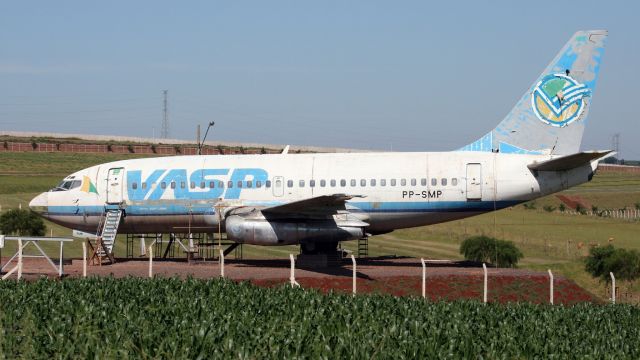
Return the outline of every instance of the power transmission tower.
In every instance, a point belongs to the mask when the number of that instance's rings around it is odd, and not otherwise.
[[[168,90],[163,90],[163,119],[161,131],[161,138],[165,138],[164,139],[168,138],[169,134],[169,129],[168,108],[168,102],[167,98],[168,94]]]
[[[612,148],[616,153],[615,157],[618,159],[621,159],[620,152],[620,135],[621,134],[617,133],[612,136]]]

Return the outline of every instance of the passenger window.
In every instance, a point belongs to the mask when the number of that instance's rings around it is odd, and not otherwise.
[[[337,180],[334,179],[330,180],[330,185],[331,187],[335,187],[336,185],[336,181]]]
[[[242,188],[243,186],[243,182],[241,181],[237,181],[237,186],[238,188]]]
[[[224,182],[222,181],[218,181],[218,187],[220,188],[224,188]]]
[[[210,181],[209,184],[209,188],[215,188],[215,181]]]
[[[142,184],[142,189],[146,189],[147,188],[147,184],[148,183],[144,182]]]
[[[294,187],[293,186],[293,180],[288,180],[287,182],[287,186],[290,188]]]
[[[417,184],[417,180],[415,179],[411,179],[411,184],[412,186],[416,186]]]
[[[166,183],[164,182],[161,183],[161,188],[164,189],[166,189]]]
[[[261,188],[262,186],[262,182],[260,180],[256,180],[256,188]]]
[[[401,182],[401,186],[406,186],[406,179],[401,179],[400,184]]]
[[[203,189],[205,188],[205,183],[203,180],[200,184],[200,188]]]
[[[310,187],[315,187],[315,182],[316,184],[315,180],[310,180],[310,184],[309,182]]]
[[[452,178],[452,181],[451,179],[452,186],[457,186],[458,180],[457,178]]]
[[[181,188],[184,189],[185,189],[186,185],[186,184],[183,180],[181,183]]]
[[[252,184],[252,180],[251,182],[250,180],[246,182],[246,187],[248,188],[252,188],[253,182]]]
[[[396,179],[391,179],[390,182],[390,186],[396,186]]]
[[[350,182],[350,186],[355,187],[356,185],[356,181],[355,179],[351,179]]]
[[[381,179],[380,182],[380,186],[386,186],[386,179]]]
[[[326,186],[326,182],[324,179],[320,181],[320,185],[321,187],[325,187]]]
[[[447,180],[446,178],[442,178],[441,180],[441,184],[442,186],[446,186],[447,184]]]
[[[136,182],[133,182],[132,185],[132,189],[134,189],[134,190],[138,188],[136,187],[138,187]]]
[[[372,186],[372,187],[376,186],[376,179],[371,179],[370,182],[370,186]]]
[[[436,178],[432,178],[431,180],[431,184],[432,186],[436,186],[437,184],[437,180]]]
[[[233,188],[233,183],[232,181],[228,181],[227,186],[227,188]]]
[[[421,186],[426,186],[427,184],[427,180],[426,178],[422,178],[421,181]]]
[[[191,181],[193,182],[190,182],[190,188],[193,189],[195,188],[195,182]]]
[[[175,181],[173,181],[170,183],[170,187],[171,189],[175,189],[176,188],[176,184]]]
[[[340,181],[340,185],[341,187],[345,187],[346,185],[346,181],[345,179],[341,179]]]
[[[270,188],[271,186],[271,182],[270,180],[266,180],[265,185],[266,188]],[[279,180],[278,182],[280,182]]]
[[[360,185],[361,187],[365,187],[367,182],[366,181],[365,179],[361,179],[360,181]]]
[[[299,180],[299,187],[303,188],[305,185],[305,181],[303,180]]]

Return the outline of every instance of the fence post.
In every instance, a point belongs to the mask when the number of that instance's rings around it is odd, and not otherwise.
[[[292,287],[301,286],[296,282],[295,277],[295,260],[293,254],[290,254],[290,283]]]
[[[153,247],[151,246],[150,245],[148,249],[149,255],[149,278],[153,278]]]
[[[612,282],[612,297],[611,299],[613,304],[617,303],[616,302],[616,292],[615,281],[615,277],[613,273],[611,272],[610,271],[610,275]]]
[[[352,292],[355,296],[357,290],[356,285],[356,270],[357,272],[356,265],[356,261],[354,255],[351,255],[352,265]]]
[[[65,244],[61,241],[60,240],[59,258],[59,277],[62,278],[63,274],[63,244]]]
[[[86,279],[87,273],[87,253],[86,242],[82,242],[83,254],[83,277],[85,277]]]
[[[550,278],[550,295],[549,293],[550,304],[553,305],[554,303],[554,278],[552,273],[550,269],[548,269],[548,273]]]
[[[22,239],[20,238],[18,238],[18,245],[19,249],[18,254],[18,271],[17,278],[18,280],[21,279],[22,275],[23,261],[23,254]]]
[[[221,249],[219,249],[219,253],[220,269],[220,275],[223,279],[225,277],[224,270],[224,251]]]
[[[488,280],[487,268],[485,263],[483,263],[484,281],[483,298],[483,302],[486,303],[487,303],[488,282],[487,280]]]
[[[422,271],[422,297],[425,298],[426,298],[426,264],[424,259],[422,258],[421,257]]]

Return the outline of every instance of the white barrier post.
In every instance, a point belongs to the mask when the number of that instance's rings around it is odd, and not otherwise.
[[[63,243],[61,240],[60,244],[59,255],[59,277],[61,278],[63,275]]]
[[[426,264],[424,259],[422,258],[421,257],[422,269],[422,297],[425,298],[426,298]]]
[[[220,275],[223,279],[225,277],[224,270],[224,251],[221,249],[219,249],[220,270]]]
[[[615,281],[615,277],[613,273],[611,272],[610,271],[610,275],[612,282],[612,297],[611,299],[613,304],[615,304],[616,300],[616,294]]]
[[[356,287],[356,271],[357,271],[356,267],[356,263],[354,255],[351,255],[352,265],[353,269],[352,270],[352,292],[355,296],[357,288]]]
[[[83,277],[85,277],[86,279],[87,273],[87,253],[86,242],[84,242],[82,243],[83,253]]]
[[[550,304],[553,305],[554,303],[554,278],[552,273],[550,269],[548,269],[548,273],[550,278],[550,295],[549,293]]]
[[[23,261],[23,253],[22,240],[20,237],[18,240],[18,245],[19,249],[18,254],[18,270],[17,279],[21,279],[22,275]]]
[[[483,262],[484,281],[483,298],[483,302],[486,303],[487,303],[488,282],[488,277],[486,264],[484,263]]]
[[[290,283],[292,287],[301,286],[296,282],[295,277],[295,260],[293,254],[290,254]]]
[[[151,246],[150,245],[148,249],[149,255],[149,278],[153,278],[153,247]]]

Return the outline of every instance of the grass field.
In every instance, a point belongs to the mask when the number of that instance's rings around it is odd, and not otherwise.
[[[611,242],[616,246],[640,250],[640,222],[583,215],[572,215],[555,211],[550,213],[543,210],[543,205],[559,206],[560,202],[554,195],[536,201],[535,209],[530,210],[520,206],[463,220],[426,227],[402,230],[369,239],[369,254],[374,256],[381,255],[394,255],[444,259],[460,259],[459,246],[462,240],[471,235],[486,234],[515,242],[525,255],[520,267],[542,270],[549,268],[572,279],[602,298],[606,297],[605,286],[590,278],[583,269],[582,257],[586,255],[590,246],[601,245]],[[55,186],[65,175],[96,164],[127,158],[144,157],[138,155],[45,153],[0,153],[0,211],[21,206],[25,207],[36,194]],[[592,182],[569,190],[562,194],[577,196],[602,210],[607,209],[634,208],[640,201],[640,176],[631,174],[598,173]],[[296,246],[274,247],[245,246],[243,252],[244,258],[285,257],[290,253],[299,253]],[[57,236],[70,236],[70,230],[47,222],[48,233]],[[623,284],[622,293],[629,301],[638,302],[639,289],[636,285],[628,295]],[[81,255],[79,241],[67,247],[66,255],[76,257]],[[344,248],[354,250],[357,246],[355,242],[343,243]],[[117,256],[124,255],[124,246],[116,246]]]

